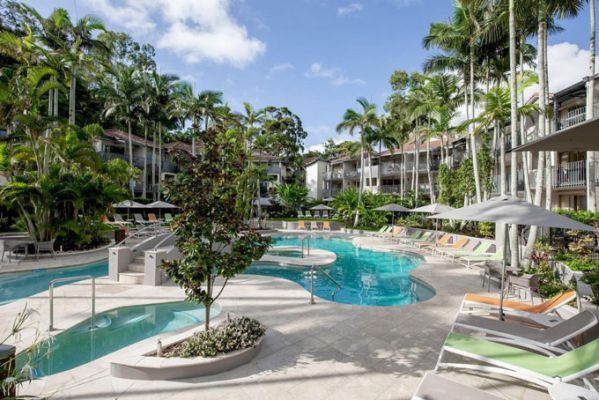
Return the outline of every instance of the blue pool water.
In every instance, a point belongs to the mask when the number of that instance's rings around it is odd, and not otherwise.
[[[17,366],[22,367],[30,358],[36,378],[62,372],[89,362],[144,339],[163,333],[174,331],[203,323],[205,310],[203,306],[187,302],[173,302],[157,304],[134,306],[120,308],[98,314],[95,320],[96,329],[90,329],[90,318],[57,335],[53,339],[42,343],[36,353],[31,357],[21,353],[17,358]],[[221,308],[215,304],[211,310],[211,317],[218,315]]]
[[[337,261],[332,265],[324,268],[342,287],[332,300],[332,294],[336,287],[331,281],[321,274],[317,274],[315,280],[315,296],[341,303],[372,306],[391,306],[421,302],[432,298],[435,294],[435,289],[411,277],[409,272],[422,263],[422,258],[414,254],[380,252],[357,248],[350,241],[340,238],[320,236],[311,236],[310,247],[331,251],[337,255]],[[310,277],[308,268],[304,267],[284,266],[258,262],[247,269],[245,273],[252,274],[273,276],[288,279],[301,285],[309,291],[310,287]],[[301,246],[301,240],[296,236],[274,237],[275,246]]]
[[[43,291],[48,290],[48,286],[51,280],[58,278],[73,277],[81,275],[92,275],[96,277],[104,276],[108,274],[108,266],[107,261],[102,261],[97,263],[74,267],[70,267],[50,269],[41,269],[19,273],[0,274],[0,305],[23,298],[28,297]],[[57,284],[56,286],[73,283],[75,281],[71,281],[61,284]]]

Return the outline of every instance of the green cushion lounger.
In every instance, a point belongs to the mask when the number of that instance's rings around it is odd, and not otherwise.
[[[495,318],[488,318],[472,315],[458,315],[453,326],[470,331],[483,333],[487,335],[485,339],[493,341],[516,345],[520,347],[525,347],[551,356],[555,354],[563,354],[574,347],[568,342],[573,338],[587,331],[599,323],[598,317],[592,312],[587,310],[577,314],[569,319],[561,321],[555,325],[542,329],[535,328],[519,323],[513,323],[499,320]]]
[[[405,237],[398,238],[398,241],[402,243],[407,244],[412,240],[418,239],[418,238],[422,236],[423,232],[424,231],[421,231],[417,230]]]
[[[460,258],[464,256],[478,256],[485,255],[485,253],[489,253],[489,250],[495,245],[494,242],[486,241],[481,241],[478,246],[470,250],[466,250],[450,251],[444,252],[449,258],[450,256],[453,262],[456,258]]]
[[[503,260],[503,253],[485,253],[480,255],[464,256],[459,257],[460,262],[468,268],[472,266],[485,263],[487,261],[499,261]]]
[[[474,337],[451,332],[448,336],[442,349],[436,369],[447,368],[470,369],[495,374],[501,374],[505,375],[546,387],[562,382],[567,383],[581,378],[590,389],[594,389],[590,383],[585,377],[599,369],[599,339],[555,357],[549,357],[508,345]],[[459,363],[443,363],[442,359],[445,352],[450,353],[491,365]]]
[[[429,231],[425,231],[419,238],[413,239],[409,241],[409,245],[413,246],[417,243],[423,242],[427,242],[431,240],[432,237],[433,239],[434,233],[435,232]]]
[[[392,228],[390,225],[384,225],[378,231],[374,233],[374,236],[377,236],[390,232]]]
[[[413,395],[412,400],[502,400],[502,399],[475,388],[469,387],[429,372],[425,376],[420,383],[415,394]]]

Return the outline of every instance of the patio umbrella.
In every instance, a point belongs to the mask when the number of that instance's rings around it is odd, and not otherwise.
[[[561,228],[575,230],[596,231],[596,229],[592,227],[534,205],[528,202],[508,196],[500,196],[484,202],[454,210],[431,216],[430,218],[460,220],[484,222],[491,222],[501,224],[526,225],[534,225],[542,227],[546,227]],[[507,239],[504,238],[503,260],[501,282],[500,305],[500,319],[503,319],[504,283],[506,272],[506,262],[507,253],[506,249]]]
[[[398,212],[410,212],[411,210],[403,206],[397,204],[391,203],[374,209],[374,211],[385,212],[392,212],[392,226],[394,226],[394,221],[395,213]]]
[[[447,205],[436,203],[434,203],[429,205],[421,207],[412,210],[410,211],[416,213],[416,212],[433,214],[437,214],[454,210],[456,209],[452,207]],[[438,219],[434,217],[430,217],[435,219],[435,239],[437,238],[438,234],[437,235],[438,227]],[[435,240],[435,248],[437,244],[437,240]]]
[[[118,203],[112,204],[113,208],[116,208],[127,209],[127,218],[131,217],[130,216],[130,209],[135,208],[145,208],[147,207],[143,204],[132,200],[126,200]]]
[[[322,217],[323,211],[330,211],[335,210],[331,207],[327,206],[323,204],[321,204],[310,208],[311,211],[319,211],[319,212]]]
[[[331,197],[326,197],[328,198],[324,198],[323,201],[326,202],[331,202],[335,200],[335,198]]]
[[[148,204],[147,203],[146,208],[154,209],[158,209],[159,215],[160,218],[162,209],[173,209],[180,208],[170,203],[162,201],[156,201]]]
[[[273,205],[271,201],[268,197],[262,197],[254,200],[253,203],[256,207],[258,204],[262,207],[270,207]]]

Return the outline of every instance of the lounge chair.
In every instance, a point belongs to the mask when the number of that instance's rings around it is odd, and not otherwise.
[[[120,225],[129,225],[132,223],[128,221],[127,220],[126,222],[120,214],[115,214],[114,217],[114,222]]]
[[[318,231],[319,230],[318,223],[316,221],[312,221],[311,223],[310,221],[310,230],[314,231]]]
[[[313,218],[312,213],[311,215],[310,211],[307,210],[304,215],[306,219],[307,218]]]
[[[485,392],[444,378],[436,374],[428,372],[420,383],[415,394],[413,395],[412,400],[503,400],[500,398],[489,394]]]
[[[52,240],[48,241],[36,241],[35,244],[36,260],[39,259],[39,254],[42,252],[51,253],[52,258],[53,257],[55,256],[55,252],[54,248],[55,240]]]
[[[297,213],[297,217],[298,219],[305,218],[305,216],[302,211],[298,211]]]
[[[165,218],[165,222],[170,224],[173,220],[173,218],[172,214],[168,213],[165,213],[164,218]]]
[[[456,241],[454,243],[435,248],[432,249],[434,253],[438,253],[441,257],[447,251],[464,249],[469,242],[469,239],[464,237],[458,237]]]
[[[406,230],[406,228],[398,226],[394,226],[390,231],[381,235],[381,236],[391,238],[392,240],[401,238]]]
[[[563,293],[555,296],[539,304],[534,305],[517,301],[513,301],[504,299],[503,304],[504,313],[526,316],[530,314],[547,314],[557,310],[559,308],[576,299],[577,294],[575,290],[568,290]],[[483,296],[472,294],[465,294],[460,311],[466,313],[481,310],[491,312],[498,312],[500,305],[500,299],[498,298]]]
[[[447,257],[451,257],[452,261],[458,258],[469,256],[473,257],[476,256],[481,256],[487,254],[489,254],[491,250],[495,244],[489,241],[479,241],[477,246],[472,248],[461,250],[457,250],[453,251],[451,250],[443,252]]]
[[[373,236],[379,237],[383,237],[386,236],[392,232],[393,227],[389,225],[386,225],[382,227],[377,232],[373,233]]]
[[[418,238],[409,240],[409,245],[413,246],[417,243],[427,242],[431,240],[431,239],[436,240],[436,238],[433,231],[426,231]]]
[[[134,220],[136,224],[148,225],[149,224],[154,224],[154,222],[146,220],[143,218],[142,214],[137,213],[135,214],[134,215]]]
[[[298,221],[298,224],[297,229],[300,230],[306,230],[306,228],[305,221]]]
[[[324,221],[322,225],[322,230],[325,231],[325,230],[327,231],[331,231],[331,225],[329,221]]]
[[[545,387],[560,383],[565,383],[588,376],[599,369],[599,339],[555,357],[549,357],[508,345],[494,342],[479,338],[451,332],[448,336],[442,349],[436,368],[459,368],[506,375]],[[442,363],[444,352],[452,353],[467,358],[492,365],[492,366],[476,364],[460,363]]]
[[[418,242],[414,243],[416,247],[421,248],[440,246],[445,246],[450,239],[452,238],[452,234],[445,233],[442,237],[435,241],[430,241]]]
[[[158,223],[158,224],[162,223],[162,221],[158,219],[154,213],[148,213],[148,220],[149,222]]]
[[[486,337],[486,339],[511,344],[522,347],[526,347],[536,351],[543,352],[549,355],[565,353],[568,350],[558,346],[566,344],[571,339],[587,331],[599,323],[598,317],[592,312],[587,310],[577,314],[570,319],[564,320],[553,326],[548,327],[544,329],[537,329],[518,323],[512,323],[498,320],[494,318],[488,318],[471,315],[459,315],[454,323],[454,327],[485,333],[493,338]]]
[[[396,239],[400,242],[406,244],[410,242],[410,240],[414,240],[422,236],[423,232],[418,230],[417,230],[406,236]]]
[[[477,265],[483,264],[487,261],[501,261],[503,258],[503,253],[497,252],[499,253],[485,253],[478,255],[461,256],[459,259],[467,268]]]

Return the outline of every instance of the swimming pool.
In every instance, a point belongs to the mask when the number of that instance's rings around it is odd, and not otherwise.
[[[96,315],[95,324],[97,329],[90,329],[90,318],[42,343],[37,351],[31,358],[34,377],[40,377],[65,371],[84,364],[139,341],[159,334],[178,330],[202,323],[204,319],[204,306],[187,302],[173,302],[167,303],[133,306],[119,308]],[[25,354],[20,354],[17,358],[17,366],[21,367],[27,362],[28,358]],[[211,307],[211,317],[218,315],[221,308],[216,304]]]
[[[341,303],[370,306],[392,306],[422,302],[434,297],[435,292],[432,287],[410,276],[410,272],[421,264],[423,259],[415,254],[381,252],[358,248],[346,239],[326,236],[311,236],[309,247],[332,251],[338,256],[335,264],[322,268],[341,285],[341,289],[331,298],[337,286],[323,274],[316,273],[314,292],[319,297]],[[310,291],[310,277],[309,268],[293,266],[281,266],[274,264],[256,262],[244,272],[248,274],[264,275],[284,278],[299,284]],[[301,239],[296,236],[274,236],[274,246],[301,246]]]
[[[104,276],[108,274],[108,264],[106,260],[82,266],[48,269],[40,269],[24,272],[0,274],[0,305],[34,295],[34,294],[48,290],[48,285],[53,279],[69,277],[73,277],[81,275],[91,275],[95,277]],[[56,285],[57,287],[66,284],[70,284],[76,281],[71,281]]]

